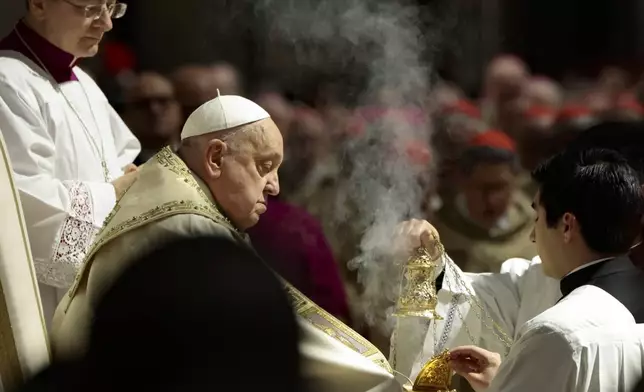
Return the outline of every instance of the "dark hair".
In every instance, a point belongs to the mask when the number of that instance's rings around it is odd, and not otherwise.
[[[556,155],[544,162],[533,171],[532,177],[539,185],[539,203],[545,209],[547,225],[554,228],[565,213],[572,213],[579,223],[582,235],[588,247],[598,253],[615,254],[627,252],[640,231],[640,223],[644,204],[640,182],[635,172],[621,155],[614,151],[603,149],[571,149]]]
[[[459,160],[459,169],[466,174],[471,174],[475,167],[480,164],[509,164],[514,172],[519,171],[519,163],[518,156],[515,152],[508,150],[484,146],[469,147],[463,152]]]

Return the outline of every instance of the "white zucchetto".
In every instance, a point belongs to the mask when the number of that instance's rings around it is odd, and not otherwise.
[[[182,129],[181,140],[192,137],[214,132],[226,130],[265,119],[270,118],[270,114],[257,104],[241,96],[229,95],[220,96],[218,90],[218,96],[198,107],[188,118]]]

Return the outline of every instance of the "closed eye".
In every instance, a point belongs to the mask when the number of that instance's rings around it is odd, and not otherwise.
[[[270,173],[273,167],[273,163],[271,162],[265,162],[259,166],[259,171],[262,176],[266,175],[266,174]]]

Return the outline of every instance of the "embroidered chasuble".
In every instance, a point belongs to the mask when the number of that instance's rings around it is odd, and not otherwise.
[[[74,357],[84,351],[93,308],[99,298],[130,262],[162,241],[182,236],[199,236],[206,235],[223,236],[246,246],[250,246],[245,235],[237,231],[219,210],[209,190],[169,148],[165,148],[140,168],[139,178],[119,201],[99,233],[73,285],[58,307],[53,321],[52,340],[54,356],[58,358]],[[393,381],[392,371],[385,357],[372,344],[304,296],[287,282],[283,281],[297,314],[302,333],[300,348],[304,363],[303,369],[305,380],[317,390],[338,392],[381,391],[398,390]]]

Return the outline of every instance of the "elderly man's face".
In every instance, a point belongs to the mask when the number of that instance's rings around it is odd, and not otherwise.
[[[209,186],[216,200],[235,226],[241,230],[245,230],[255,225],[259,220],[260,215],[266,211],[267,207],[266,195],[276,196],[279,192],[279,183],[277,171],[283,159],[283,141],[280,131],[271,119],[265,119],[253,125],[254,129],[250,129],[238,135],[231,135],[234,139],[231,145],[232,149],[226,149],[222,157],[218,159],[216,149],[209,149],[206,157],[210,161],[220,161],[218,169],[214,171],[209,181]]]
[[[48,40],[61,49],[79,58],[94,56],[98,51],[98,47],[105,33],[113,28],[110,10],[114,10],[116,2],[111,0],[31,0],[30,13],[43,26],[45,35]]]

